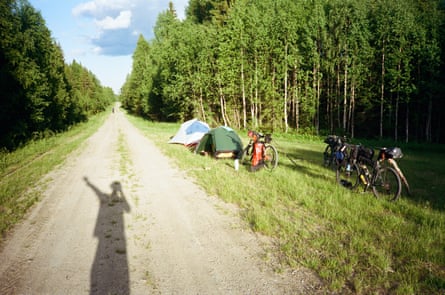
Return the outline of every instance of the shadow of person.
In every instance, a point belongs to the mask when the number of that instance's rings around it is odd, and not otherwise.
[[[110,185],[112,192],[109,194],[105,193],[89,181],[87,177],[83,177],[85,182],[95,193],[100,203],[100,206],[94,232],[94,236],[98,238],[98,245],[94,261],[91,269],[90,294],[130,294],[129,281],[129,274],[126,245],[124,218],[123,219],[124,212],[130,212],[130,208],[123,193],[122,187],[119,181],[115,181]]]

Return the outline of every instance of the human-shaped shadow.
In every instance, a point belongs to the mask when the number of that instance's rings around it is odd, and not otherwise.
[[[110,185],[112,190],[111,194],[104,193],[89,181],[87,177],[84,177],[84,181],[95,193],[100,203],[100,206],[94,232],[94,236],[98,238],[98,245],[94,261],[91,269],[90,294],[130,294],[129,281],[129,273],[127,255],[125,231],[124,218],[123,219],[124,212],[130,212],[130,208],[127,202],[120,183],[121,182],[115,181]]]

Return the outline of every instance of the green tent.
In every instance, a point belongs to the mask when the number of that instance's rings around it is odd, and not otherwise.
[[[243,148],[242,142],[239,136],[234,130],[229,127],[222,126],[210,130],[210,131],[203,136],[197,147],[195,151],[196,153],[205,154],[209,154],[217,158],[234,158],[238,155],[241,155]]]

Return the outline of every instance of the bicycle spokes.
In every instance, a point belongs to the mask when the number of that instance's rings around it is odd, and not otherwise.
[[[358,171],[356,166],[354,165],[350,165],[349,167],[345,164],[343,165],[339,165],[336,170],[336,175],[337,183],[346,188],[350,189],[354,189],[357,187],[358,183]]]
[[[373,192],[376,197],[386,198],[391,201],[395,201],[400,196],[401,188],[401,182],[399,177],[396,171],[389,167],[382,167],[377,173],[374,180],[373,185]]]

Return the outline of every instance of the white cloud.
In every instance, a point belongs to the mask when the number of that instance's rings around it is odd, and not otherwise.
[[[115,11],[127,10],[132,7],[137,6],[138,2],[142,2],[139,0],[92,0],[94,1],[85,2],[80,4],[73,8],[72,12],[73,12],[74,16],[98,17],[102,17],[106,15],[110,12]]]
[[[168,1],[164,0],[92,0],[81,3],[72,9],[72,14],[76,17],[83,17],[83,23],[90,20],[94,27],[95,32],[89,34],[89,42],[96,54],[114,56],[118,56],[131,55],[135,48],[140,33],[148,40],[153,39],[153,28],[160,13],[168,9]],[[184,10],[188,0],[172,0],[175,8],[180,19],[184,19]]]
[[[122,29],[130,27],[131,22],[132,12],[127,10],[125,11],[121,11],[117,17],[115,18],[108,16],[101,20],[97,21],[95,21],[96,25],[101,29],[106,30]]]

